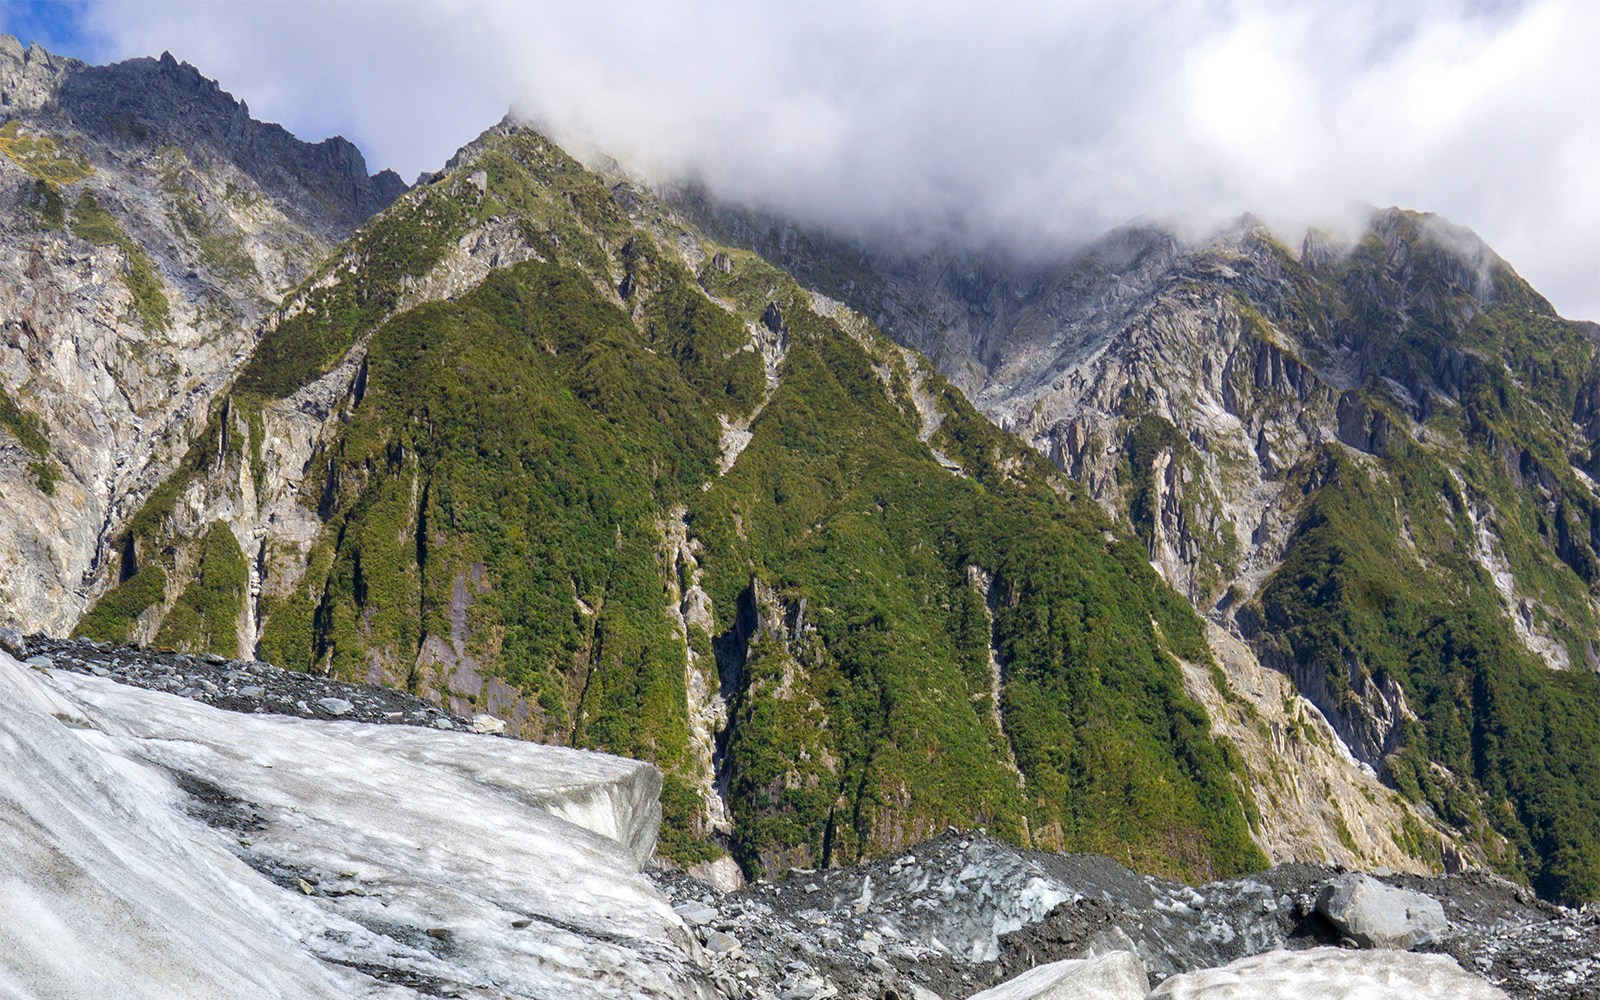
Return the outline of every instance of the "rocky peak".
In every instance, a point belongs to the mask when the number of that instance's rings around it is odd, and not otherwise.
[[[252,120],[247,106],[190,65],[164,52],[160,59],[139,58],[105,66],[72,65],[63,77],[56,99],[61,114],[80,132],[112,145],[173,144],[231,161],[270,193],[300,205],[306,216],[343,234],[392,202],[407,186],[389,169],[369,176],[362,152],[340,135],[306,144],[278,125]]]
[[[70,67],[81,64],[64,57],[54,56],[36,43],[26,47],[14,36],[0,33],[0,109],[12,114],[14,109],[33,109],[42,105],[52,97],[60,80]]]
[[[175,144],[193,156],[212,156],[234,163],[268,192],[300,208],[307,222],[319,225],[337,239],[395,200],[408,187],[392,170],[369,175],[361,150],[340,135],[307,144],[280,126],[251,119],[248,106],[191,65],[165,52],[158,58],[138,58],[100,67],[48,52],[36,43],[25,48],[14,36],[0,35],[0,114],[42,120],[112,148],[135,152]]]

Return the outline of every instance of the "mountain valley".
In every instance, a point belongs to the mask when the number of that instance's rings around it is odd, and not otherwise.
[[[606,996],[963,997],[1045,962],[1132,953],[1165,996],[1205,969],[1354,940],[1328,923],[1317,893],[1352,869],[1444,901],[1452,929],[1403,959],[1419,984],[1488,979],[1516,996],[1582,996],[1595,985],[1593,900],[1600,898],[1600,486],[1600,325],[1566,320],[1475,235],[1426,213],[1373,209],[1354,230],[1285,236],[1250,217],[1202,238],[1138,224],[1055,258],[863,244],[572,156],[536,127],[508,116],[410,187],[340,138],[301,143],[171,55],[92,67],[0,36],[0,628],[28,768],[84,740],[83,760],[160,792],[121,803],[162,835],[195,774],[232,800],[281,804],[257,837],[194,849],[265,903],[230,914],[241,938],[275,956],[271,927],[297,925],[311,943],[280,960],[311,971],[303,995],[408,995],[533,996],[583,980],[572,949],[599,948]],[[257,757],[298,741],[365,760],[354,771],[436,786],[473,769],[464,852],[503,825],[533,824],[515,849],[530,858],[576,823],[585,887],[610,917],[545,904],[491,879],[455,895],[447,858],[402,893],[413,910],[386,923],[362,896],[307,903],[249,881],[295,854],[403,873],[379,827],[329,794],[229,759],[228,722],[198,701],[235,711]],[[614,820],[540,796],[547,760],[626,787]],[[968,886],[1000,909],[973,951],[921,917]],[[558,945],[429,927],[513,911]],[[77,807],[29,799],[21,783],[9,792],[47,827]],[[251,971],[228,960],[217,987],[250,996]],[[538,952],[537,976],[511,967],[503,949]],[[506,747],[506,775],[473,770]],[[1542,979],[1523,952],[1571,973]]]

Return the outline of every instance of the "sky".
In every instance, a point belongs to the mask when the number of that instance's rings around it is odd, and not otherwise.
[[[1360,205],[1396,205],[1438,213],[1479,233],[1569,316],[1600,320],[1600,3],[1595,0],[1168,0],[713,2],[706,0],[477,0],[276,0],[91,0],[67,4],[0,3],[0,28],[92,62],[170,51],[249,103],[252,113],[314,140],[337,132],[358,143],[374,167],[390,166],[411,180],[514,108],[581,155],[600,150],[654,180],[697,179],[721,196],[855,234],[899,238],[914,246],[999,245],[1024,253],[1061,253],[1127,221],[1168,222],[1199,230],[1252,211],[1291,236],[1305,224],[1344,225]]]

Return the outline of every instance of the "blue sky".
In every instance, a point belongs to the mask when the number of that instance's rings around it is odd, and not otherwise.
[[[1133,219],[1173,223],[1199,231],[1248,211],[1268,219],[1293,243],[1305,225],[1347,226],[1361,204],[1430,210],[1477,231],[1569,315],[1600,319],[1600,34],[1597,0],[1020,0],[882,0],[771,4],[692,0],[92,0],[79,3],[0,3],[0,28],[92,62],[171,51],[248,103],[253,114],[313,140],[337,133],[357,142],[372,163],[415,178],[515,107],[577,152],[602,150],[649,177],[697,177],[725,196],[859,233],[890,233],[925,243],[999,242],[1025,252],[1059,252]]]
[[[50,51],[90,61],[99,61],[105,47],[102,40],[98,44],[87,32],[84,19],[90,4],[83,2],[19,2],[15,0],[5,0],[0,6],[0,30],[18,37],[25,43],[36,41]]]

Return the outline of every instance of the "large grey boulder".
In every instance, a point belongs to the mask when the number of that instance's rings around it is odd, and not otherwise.
[[[1390,948],[1408,950],[1430,943],[1438,938],[1448,927],[1442,904],[1424,893],[1392,887],[1365,874],[1351,874],[1339,877],[1324,888],[1317,898],[1316,909],[1344,934],[1364,948]]]
[[[1143,1000],[1150,987],[1142,962],[1134,953],[1117,951],[1093,958],[1060,961],[1036,967],[1008,981],[974,995],[969,1000]]]
[[[1358,951],[1324,947],[1301,951],[1275,951],[1245,958],[1221,967],[1196,971],[1172,977],[1148,995],[1150,1000],[1399,1000],[1505,1000],[1506,994],[1464,970],[1448,955],[1410,953],[1390,950]]]
[[[26,658],[28,654],[28,648],[25,639],[21,633],[15,629],[0,627],[0,649],[20,660]],[[0,35],[0,40],[7,40],[9,36]]]

